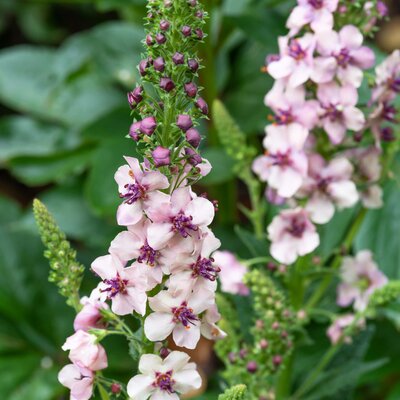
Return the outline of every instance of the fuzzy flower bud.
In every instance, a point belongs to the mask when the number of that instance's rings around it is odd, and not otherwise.
[[[129,132],[130,137],[135,141],[137,141],[139,140],[141,131],[140,130],[141,122],[136,122],[131,125]]]
[[[143,100],[143,87],[139,86],[127,94],[128,102],[132,110],[133,109]]]
[[[157,123],[155,117],[151,116],[143,119],[140,124],[140,131],[145,134],[149,136],[151,136],[154,132],[157,127]]]
[[[195,32],[198,39],[201,40],[204,38],[204,31],[203,33],[202,29],[198,28],[194,30],[196,31]]]
[[[194,147],[198,147],[201,141],[201,136],[197,129],[193,128],[186,130],[186,139],[190,145],[191,145]]]
[[[182,34],[186,37],[189,37],[191,35],[192,31],[191,27],[190,27],[186,25],[184,26],[183,26],[181,30]]]
[[[185,148],[185,153],[188,158],[188,162],[192,165],[195,166],[201,163],[202,162],[202,158],[197,152],[190,148]]]
[[[170,78],[166,77],[162,77],[160,81],[160,88],[167,92],[171,92],[175,87],[175,84]]]
[[[149,60],[147,59],[143,59],[145,60],[141,60],[139,64],[139,71],[141,76],[145,76],[147,73],[147,69],[150,65]]]
[[[189,83],[185,83],[184,88],[185,91],[188,96],[192,98],[196,97],[198,89],[197,86],[194,82],[187,82]]]
[[[247,363],[247,371],[250,373],[254,373],[258,370],[258,366],[256,362],[255,361],[251,361]]]
[[[209,111],[208,105],[204,99],[200,97],[196,102],[195,104],[198,109],[199,109],[202,114],[207,115]]]
[[[159,146],[155,148],[155,150],[151,152],[155,166],[158,167],[165,166],[170,164],[170,150],[165,148],[161,146]]]
[[[188,65],[189,69],[193,72],[197,72],[197,71],[199,68],[199,64],[197,60],[193,59],[189,59],[188,61]]]
[[[166,42],[166,38],[164,34],[162,33],[158,33],[155,38],[157,43],[160,44],[160,45],[165,43]]]
[[[153,65],[154,69],[159,72],[163,72],[165,69],[165,63],[164,58],[160,56],[154,60]]]
[[[146,37],[146,41],[145,39],[147,45],[150,46],[152,46],[155,42],[152,36],[151,35],[147,35]]]
[[[173,55],[172,60],[175,65],[180,65],[184,64],[184,55],[182,53],[178,52],[177,52]]]
[[[161,30],[166,31],[169,29],[170,25],[169,21],[165,20],[162,20],[159,25]]]
[[[177,121],[177,125],[181,130],[185,132],[189,130],[193,126],[193,122],[190,116],[188,115],[182,114],[178,116]]]

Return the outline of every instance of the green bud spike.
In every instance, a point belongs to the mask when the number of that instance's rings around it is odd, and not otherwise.
[[[67,299],[67,304],[78,311],[80,307],[79,299],[80,301],[79,291],[84,271],[84,266],[79,263],[76,259],[76,252],[71,248],[70,244],[66,239],[65,235],[58,226],[54,218],[43,204],[39,200],[35,199],[33,203],[33,210],[34,214],[42,241],[46,249],[43,255],[49,260],[50,266],[49,281],[57,285],[59,289],[59,293]]]
[[[383,307],[396,300],[400,297],[400,281],[392,281],[387,284],[381,288],[375,291],[370,298],[368,308],[372,308]]]
[[[247,390],[245,385],[238,385],[228,389],[222,394],[218,397],[218,400],[241,400],[245,399],[246,392]]]

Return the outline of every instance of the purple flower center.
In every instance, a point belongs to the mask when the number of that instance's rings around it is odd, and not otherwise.
[[[324,192],[327,190],[328,186],[332,181],[333,179],[329,177],[324,178],[320,177],[317,177],[317,186],[320,191]]]
[[[296,60],[299,61],[305,58],[306,57],[306,53],[302,48],[300,44],[297,39],[293,39],[290,41],[289,48],[289,56],[290,56]]]
[[[186,216],[181,210],[176,216],[172,218],[171,222],[173,226],[172,229],[174,232],[179,233],[182,237],[186,238],[190,235],[190,231],[198,231],[198,227],[192,223],[193,217],[191,216]]]
[[[322,106],[325,110],[325,114],[321,116],[323,117],[321,118],[328,118],[332,121],[334,121],[341,120],[343,115],[342,112],[341,107],[337,105],[331,104],[327,105],[322,105]]]
[[[122,293],[122,294],[126,292],[126,285],[128,284],[128,280],[124,279],[123,280],[120,276],[118,272],[116,277],[112,279],[105,279],[103,282],[108,285],[108,287],[104,289],[100,290],[103,292],[108,292],[108,298],[114,298],[117,294]]]
[[[287,228],[287,232],[297,238],[301,238],[303,235],[307,227],[307,219],[302,215],[298,215],[293,218],[291,222],[291,225]]]
[[[396,109],[394,106],[389,104],[385,102],[383,106],[382,115],[383,119],[384,119],[390,122],[397,122],[396,119],[397,110]]]
[[[293,122],[294,122],[294,117],[291,111],[289,110],[283,110],[279,109],[276,114],[273,118],[275,124],[280,125],[287,125]]]
[[[190,324],[194,325],[195,321],[199,321],[198,320],[197,316],[193,313],[193,309],[187,307],[187,302],[183,302],[180,307],[174,307],[172,308],[172,312],[174,315],[174,322],[176,323],[180,322],[187,330],[190,329]]]
[[[336,58],[338,65],[344,68],[346,68],[351,61],[351,57],[348,49],[344,48],[338,53],[333,56]]]
[[[270,157],[273,161],[272,165],[286,166],[290,166],[292,163],[291,155],[290,154],[290,150],[285,153],[281,153],[279,152],[275,154],[271,155],[272,154],[269,155]]]
[[[396,78],[393,78],[389,80],[388,85],[390,89],[397,93],[400,93],[400,77]]]
[[[321,9],[324,5],[324,0],[308,0],[308,2],[313,8],[317,9]]]
[[[213,265],[214,259],[210,258],[209,259],[205,258],[202,258],[199,256],[195,264],[194,262],[190,267],[192,270],[192,276],[195,277],[202,276],[202,277],[211,281],[215,281],[221,269],[218,267]]]
[[[156,265],[156,262],[159,255],[159,252],[155,250],[151,247],[148,244],[147,239],[144,244],[140,249],[140,254],[137,260],[139,263],[143,263],[143,262],[152,267]]]
[[[173,371],[172,370],[165,373],[155,372],[155,381],[154,381],[152,386],[157,387],[161,390],[170,394],[175,393],[173,386],[175,382],[172,378]]]
[[[130,204],[132,204],[138,200],[144,197],[146,193],[146,188],[138,183],[133,183],[135,184],[127,184],[123,187],[126,189],[126,193],[120,193],[120,198],[124,198],[125,199],[125,203]]]

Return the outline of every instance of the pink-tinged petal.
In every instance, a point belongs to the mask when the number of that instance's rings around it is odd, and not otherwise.
[[[221,241],[217,238],[215,236],[212,231],[209,231],[205,237],[202,244],[201,251],[201,256],[205,258],[207,258],[215,251],[221,246]]]
[[[200,324],[198,320],[192,324],[189,325],[189,329],[185,328],[182,324],[176,325],[173,331],[173,339],[176,345],[180,347],[184,347],[190,349],[195,349],[200,338]]]
[[[309,213],[312,221],[318,224],[324,224],[330,221],[334,215],[335,209],[333,204],[328,197],[315,195],[307,202],[306,209]]]
[[[125,290],[127,291],[126,297],[127,296],[129,302],[137,313],[143,316],[145,315],[146,311],[147,297],[144,291],[135,289],[136,288],[129,287]]]
[[[341,181],[339,182],[334,182],[329,185],[329,193],[335,201],[338,206],[342,208],[346,208],[354,206],[357,202],[359,198],[356,186],[353,181]]]
[[[189,203],[186,210],[186,214],[193,217],[192,221],[194,225],[202,226],[206,226],[210,225],[214,218],[215,214],[215,209],[213,204],[208,200],[202,197],[197,197]]]
[[[169,187],[169,183],[168,179],[164,175],[157,171],[149,171],[151,172],[146,172],[146,173],[141,182],[141,184],[149,188],[147,189],[151,191],[158,189],[166,189]]]
[[[327,83],[318,85],[317,94],[318,99],[325,105],[342,103],[341,102],[342,98],[341,97],[341,93],[340,88],[336,83],[332,82],[333,83]]]
[[[343,112],[345,122],[348,128],[354,131],[358,131],[362,129],[365,123],[365,117],[362,111],[357,108],[353,107],[347,107]]]
[[[119,193],[124,193],[126,192],[125,185],[128,183],[132,183],[135,181],[129,173],[131,171],[128,165],[124,165],[120,167],[119,167],[114,176],[115,181],[118,185],[118,189]]]
[[[117,215],[117,223],[121,226],[125,226],[134,225],[138,223],[143,218],[143,214],[142,205],[140,199],[132,204],[124,203],[120,204],[118,208]]]
[[[309,130],[314,129],[317,125],[319,121],[318,114],[319,104],[317,100],[311,100],[306,102],[303,106],[299,107],[298,111],[295,115],[297,120],[305,127]]]
[[[293,123],[288,125],[287,124],[286,136],[287,134],[287,139],[291,146],[292,147],[299,151],[303,149],[308,136],[309,132],[307,128],[298,123]]]
[[[203,159],[202,163],[197,165],[196,167],[199,169],[201,176],[205,177],[206,176],[211,172],[212,168],[212,167],[211,163],[207,160],[203,158]]]
[[[148,231],[148,243],[154,250],[158,250],[164,247],[170,239],[174,236],[174,232],[172,231],[172,227],[170,223],[154,223],[149,226]]]
[[[175,372],[183,369],[187,366],[191,366],[194,364],[189,364],[187,363],[191,360],[190,359],[189,355],[184,352],[178,351],[172,351],[165,359],[163,363],[165,372],[166,371],[172,370]]]
[[[105,350],[101,345],[97,345],[98,349],[98,352],[96,358],[92,364],[91,363],[90,368],[94,371],[96,371],[104,369],[108,367],[108,363],[107,356]]]
[[[314,19],[311,23],[311,27],[314,32],[330,31],[332,29],[333,25],[334,22],[332,13],[327,10],[323,8],[318,13],[317,11],[316,16]]]
[[[252,165],[252,169],[254,173],[258,175],[260,180],[264,182],[268,181],[269,177],[270,169],[270,167],[272,164],[270,157],[266,156],[258,156],[254,161]]]
[[[337,63],[334,57],[316,57],[314,61],[313,69],[311,74],[311,78],[314,82],[319,83],[327,83],[332,81],[335,75],[337,67]]]
[[[337,32],[332,30],[327,30],[319,32],[316,36],[317,46],[318,52],[323,56],[329,57],[333,53],[335,53],[341,50],[341,44],[340,46],[339,36]]]
[[[297,87],[307,82],[307,81],[310,77],[312,73],[312,68],[303,62],[299,62],[301,63],[298,63],[291,75],[288,82],[288,85],[292,87]]]
[[[358,100],[358,93],[356,88],[351,84],[347,85],[345,85],[340,88],[340,103],[344,106],[354,106],[357,104]]]
[[[188,368],[180,371],[175,372],[173,377],[176,383],[174,387],[181,393],[185,393],[192,390],[199,389],[201,386],[202,380],[198,372],[193,368]]]
[[[178,212],[185,209],[190,202],[191,202],[192,198],[190,190],[186,187],[184,188],[180,188],[175,190],[171,196],[171,204],[173,205],[173,209],[177,212]]]
[[[111,243],[109,250],[110,254],[118,257],[122,262],[126,262],[133,259],[138,257],[140,253],[139,250],[143,243],[137,236],[132,233],[128,231],[124,231],[119,233]]]
[[[326,120],[323,123],[323,127],[328,135],[332,143],[336,145],[342,142],[345,136],[346,132],[346,128],[342,123],[334,121]]]
[[[315,232],[308,232],[303,235],[303,236],[299,241],[297,249],[300,256],[303,256],[312,252],[318,247],[320,243],[320,239],[318,234]]]
[[[289,265],[295,262],[298,256],[297,255],[296,247],[295,243],[287,241],[277,241],[279,242],[272,243],[270,249],[271,256],[279,262],[284,264]]]
[[[68,364],[59,372],[58,379],[62,385],[71,389],[71,398],[74,400],[88,400],[92,397],[93,391],[93,372],[85,368],[80,368],[77,366],[72,364]]]
[[[161,367],[163,364],[163,360],[158,356],[154,354],[145,354],[141,356],[139,363],[138,368],[141,373],[147,375],[151,375],[155,373],[153,372],[160,371]]]
[[[91,269],[98,275],[99,275],[101,279],[112,279],[116,276],[117,272],[123,268],[123,264],[117,257],[110,255],[107,255],[96,258],[91,265]]]
[[[149,400],[179,400],[179,396],[175,393],[169,393],[165,391],[160,391],[162,390],[157,389],[155,393],[151,396]]]
[[[383,191],[381,187],[377,185],[373,185],[369,187],[366,190],[361,193],[361,200],[364,207],[370,209],[378,209],[382,207],[383,205]]]
[[[124,315],[128,315],[132,313],[134,309],[134,307],[131,302],[130,296],[126,295],[127,294],[117,293],[112,299],[112,304],[111,308],[112,310],[115,314],[123,316]]]
[[[353,25],[346,25],[340,30],[339,35],[341,43],[347,48],[350,49],[356,49],[360,47],[362,45],[363,41],[363,36],[359,29],[357,28]]]
[[[276,189],[278,193],[278,195],[285,198],[289,198],[293,196],[301,186],[303,181],[303,176],[298,172],[292,168],[288,167],[280,168],[282,167],[272,166],[270,173],[269,182],[270,186]]]
[[[173,320],[172,314],[168,313],[160,313],[156,312],[149,315],[146,319],[144,325],[144,331],[147,338],[151,341],[162,341],[166,339],[172,332],[175,327]]]
[[[149,297],[149,304],[152,310],[158,312],[170,312],[172,308],[176,306],[184,300],[177,296],[173,296],[170,291],[162,290],[153,297]]]
[[[203,288],[203,289],[197,291],[192,294],[189,301],[189,307],[192,308],[194,313],[196,314],[200,314],[215,304],[215,293],[207,290]]]
[[[151,376],[143,375],[137,375],[131,379],[128,383],[127,388],[127,392],[131,399],[140,400],[147,400],[152,393],[153,393],[155,389],[152,385],[154,380]]]
[[[135,158],[126,156],[124,157],[128,164],[133,174],[134,179],[138,181],[139,182],[141,181],[143,174],[142,170],[140,166],[139,160]]]
[[[296,63],[294,59],[288,56],[283,56],[279,61],[275,61],[271,62],[268,66],[268,73],[275,79],[280,79],[288,77],[293,71],[296,67]]]
[[[346,307],[350,305],[358,295],[359,291],[358,289],[348,284],[344,283],[343,283],[338,286],[337,293],[337,304],[342,307]]]
[[[375,63],[375,55],[372,49],[369,48],[365,46],[363,46],[358,49],[356,49],[351,52],[352,62],[354,63],[359,67],[363,69],[368,69],[373,67]]]
[[[296,35],[303,26],[309,23],[312,19],[312,15],[307,7],[297,6],[292,11],[288,19],[286,26],[290,31],[290,36],[292,36]]]
[[[349,64],[344,68],[339,68],[337,74],[338,78],[341,82],[342,84],[347,85],[352,85],[356,88],[360,87],[362,83],[363,78],[363,74],[362,70],[358,67]]]
[[[323,176],[336,178],[341,180],[346,179],[350,179],[352,175],[354,169],[352,165],[349,160],[343,157],[339,157],[330,161],[330,162],[326,167],[323,172]]]

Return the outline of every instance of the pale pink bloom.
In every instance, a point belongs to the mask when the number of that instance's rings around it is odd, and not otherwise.
[[[201,233],[213,220],[215,213],[214,205],[208,200],[202,197],[196,197],[189,188],[179,188],[173,192],[168,203],[162,203],[154,202],[149,208],[147,212],[149,217],[153,222],[148,229],[148,244],[153,248],[159,248],[167,244],[175,235],[181,238],[193,237],[195,239],[201,238]]]
[[[294,87],[302,85],[311,77],[313,70],[313,55],[316,43],[314,35],[308,33],[300,38],[279,37],[280,58],[279,59],[268,64],[268,73],[275,79],[287,79],[288,85]]]
[[[145,354],[141,356],[139,363],[138,369],[141,374],[135,376],[128,382],[127,391],[131,399],[140,400],[146,400],[150,398],[150,400],[179,400],[179,395],[201,388],[201,378],[196,369],[196,365],[189,362],[190,358],[187,354],[177,351],[172,351],[164,360],[159,356],[152,354]]]
[[[70,389],[70,400],[88,400],[92,398],[93,391],[94,375],[93,371],[78,364],[68,364],[62,368],[58,375],[58,379],[61,384],[66,387]]]
[[[216,251],[213,256],[215,264],[220,268],[220,279],[222,292],[223,291],[227,293],[237,294],[243,296],[249,295],[249,289],[244,283],[244,277],[248,271],[247,266],[239,262],[235,255],[228,251]]]
[[[201,334],[206,338],[210,340],[219,340],[224,338],[228,335],[215,324],[222,318],[218,310],[216,305],[213,305],[205,312],[202,319],[201,330]]]
[[[253,170],[259,177],[263,181],[268,182],[269,186],[276,189],[278,195],[285,198],[291,197],[295,194],[302,184],[307,175],[307,157],[303,151],[303,147],[309,132],[305,129],[299,131],[294,123],[287,126],[284,125],[280,126],[271,125],[266,128],[267,132],[267,136],[264,140],[264,146],[267,150],[265,155],[257,158],[253,164]]]
[[[342,339],[344,331],[347,328],[354,323],[356,317],[352,314],[348,314],[343,316],[336,319],[331,326],[327,329],[327,334],[332,344],[335,345]],[[344,340],[349,343],[350,342],[350,338],[345,337]]]
[[[307,212],[301,208],[297,208],[283,211],[273,219],[268,228],[269,239],[271,240],[271,246],[270,251],[272,256],[278,261],[284,264],[293,264],[299,256],[303,256],[310,253],[316,249],[320,243],[318,234],[315,227],[310,220]]]
[[[296,128],[300,131],[305,129],[310,130],[316,126],[318,122],[318,113],[319,103],[315,100],[306,100],[306,91],[304,86],[299,86],[295,88],[289,87],[285,84],[284,80],[278,80],[265,97],[264,101],[266,105],[272,109],[277,114],[273,117],[274,123],[278,125],[301,124]]]
[[[130,157],[124,157],[129,164],[120,167],[115,175],[115,179],[118,185],[120,196],[125,201],[118,207],[117,218],[118,224],[124,226],[133,225],[139,222],[143,216],[143,210],[149,202],[153,202],[156,198],[164,195],[156,189],[167,189],[169,185],[168,179],[158,171],[143,170],[140,165],[137,159]]]
[[[346,307],[352,304],[355,310],[362,311],[366,309],[370,297],[375,290],[387,284],[388,280],[387,278],[378,268],[372,257],[372,253],[368,250],[364,250],[357,253],[356,257],[345,257],[341,267],[341,277],[342,283],[338,286],[337,295],[337,303],[342,307]]]
[[[354,25],[346,25],[338,32],[332,30],[321,32],[317,35],[317,48],[322,57],[315,58],[313,80],[319,83],[324,83],[333,82],[335,74],[343,85],[348,84],[358,88],[360,87],[363,79],[363,70],[371,68],[375,62],[375,56],[373,51],[366,46],[362,46],[363,40],[363,35]]]
[[[87,331],[92,328],[103,328],[104,324],[102,323],[102,319],[101,310],[108,309],[108,305],[105,303],[94,298],[83,297],[80,302],[83,306],[82,308],[76,316],[74,322],[74,331],[82,330]]]
[[[147,338],[152,341],[164,341],[172,332],[174,341],[178,346],[193,349],[195,348],[200,338],[200,323],[199,315],[215,303],[214,293],[208,290],[201,289],[191,293],[191,290],[178,290],[170,288],[160,292],[155,296],[149,299],[149,305],[154,312],[147,317],[144,324],[144,330]]]
[[[141,264],[135,263],[130,267],[126,268],[119,258],[111,255],[107,255],[98,258],[92,263],[91,268],[103,281],[97,286],[102,294],[102,300],[109,299],[113,302],[111,308],[116,315],[125,315],[130,314],[134,311],[142,315],[145,315],[147,298],[146,292],[147,288],[147,278]]]
[[[372,94],[372,102],[381,101],[389,101],[395,98],[400,91],[400,50],[395,50],[391,55],[384,60],[381,64],[376,67],[376,80],[375,87]]]
[[[347,130],[359,131],[364,126],[365,120],[364,114],[356,106],[358,99],[358,94],[356,89],[350,85],[346,85],[341,87],[335,83],[319,84],[317,95],[321,105],[320,112],[321,125],[327,133],[330,139],[333,144],[338,144],[342,142],[345,136]]]
[[[377,185],[372,185],[370,186],[369,186],[364,190],[360,193],[362,203],[365,208],[372,209],[378,209],[382,207],[383,205],[383,191],[381,187]]]
[[[309,24],[314,32],[332,29],[334,21],[332,13],[337,10],[338,0],[298,0],[298,4],[292,11],[286,25],[289,30],[290,28],[290,35],[292,36],[297,34],[303,26]]]
[[[310,196],[305,209],[309,212],[312,221],[319,224],[324,224],[330,221],[334,214],[336,205],[340,208],[348,208],[354,206],[357,202],[359,198],[356,186],[351,179],[353,171],[353,167],[349,160],[343,157],[339,157],[332,160],[328,163],[318,154],[312,154],[309,158],[309,167],[308,176],[301,190],[301,197],[306,196]]]
[[[380,178],[382,173],[381,154],[383,152],[374,146],[355,150],[355,156],[357,163],[358,172],[361,176],[362,180],[368,182],[377,182]]]
[[[107,368],[107,356],[103,347],[97,343],[97,337],[82,330],[80,330],[68,338],[62,347],[64,351],[70,350],[69,357],[74,364],[78,364],[95,371]]]

